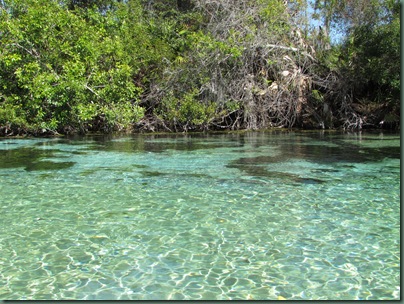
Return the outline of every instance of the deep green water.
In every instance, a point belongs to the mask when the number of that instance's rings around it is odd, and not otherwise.
[[[369,132],[357,133],[272,131],[229,134],[189,135],[151,135],[38,139],[0,139],[0,299],[104,299],[256,299],[373,299],[400,299],[400,135],[395,133]]]

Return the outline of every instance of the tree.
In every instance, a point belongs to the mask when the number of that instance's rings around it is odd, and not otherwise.
[[[399,23],[399,0],[314,0],[317,18],[323,22],[321,31],[309,29],[309,0],[172,0],[168,1],[132,0],[65,0],[2,0],[0,4],[0,134],[65,132],[109,131],[129,129],[183,131],[217,129],[257,129],[270,127],[357,128],[367,125],[376,125],[387,117],[398,117],[399,105]],[[338,42],[330,41],[330,33],[339,27],[343,38]]]
[[[136,60],[143,51],[139,49],[141,42],[135,52],[128,50],[121,31],[125,31],[124,19],[118,21],[114,15],[101,13],[95,8],[80,12],[73,12],[66,10],[55,1],[25,0],[8,4],[11,13],[3,12],[1,21],[4,32],[1,41],[2,51],[0,59],[3,91],[0,102],[0,123],[12,130],[20,128],[50,132],[70,130],[79,130],[83,132],[93,128],[104,130],[122,129],[128,127],[142,116],[143,111],[138,105],[142,88],[133,81],[141,66]],[[144,35],[136,35],[141,39],[148,40]],[[136,24],[132,24],[132,30],[136,29]]]
[[[112,9],[117,5],[115,4],[122,1],[120,0],[68,0],[66,4],[69,10],[85,9],[89,9],[96,8],[101,12],[104,12]]]
[[[400,62],[400,30],[399,1],[391,1],[387,6],[378,8],[383,19],[379,18],[379,22],[363,24],[355,27],[349,37],[343,45],[342,51],[342,55],[344,59],[342,69],[349,77],[355,102],[359,104],[366,116],[372,117],[375,122],[390,120],[391,121],[399,121],[400,101],[400,66],[396,63]]]

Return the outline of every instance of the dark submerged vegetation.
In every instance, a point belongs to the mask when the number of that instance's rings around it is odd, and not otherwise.
[[[38,135],[124,131],[190,131],[256,129],[278,127],[359,129],[369,127],[399,127],[400,113],[400,6],[399,0],[297,0],[291,1],[269,0],[172,0],[168,1],[130,0],[66,0],[62,1],[26,0],[1,0],[0,5],[0,135],[7,136],[27,134]],[[338,30],[339,41],[333,41],[330,33]],[[315,15],[308,16],[312,4]],[[322,26],[313,26],[311,20],[315,20]]]

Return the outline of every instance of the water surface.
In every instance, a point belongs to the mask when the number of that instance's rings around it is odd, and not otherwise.
[[[83,299],[92,300],[159,299],[238,299],[271,300],[281,298],[290,299],[377,300],[400,299],[400,136],[394,133],[370,132],[356,133],[270,131],[218,134],[106,136],[41,139],[0,139],[0,299]]]

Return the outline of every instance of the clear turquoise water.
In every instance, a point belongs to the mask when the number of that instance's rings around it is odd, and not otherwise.
[[[400,135],[393,133],[369,132],[357,133],[272,131],[230,134],[190,135],[152,135],[39,139],[0,139],[0,299],[104,299],[207,299],[331,299],[335,300],[368,299],[400,299]]]

